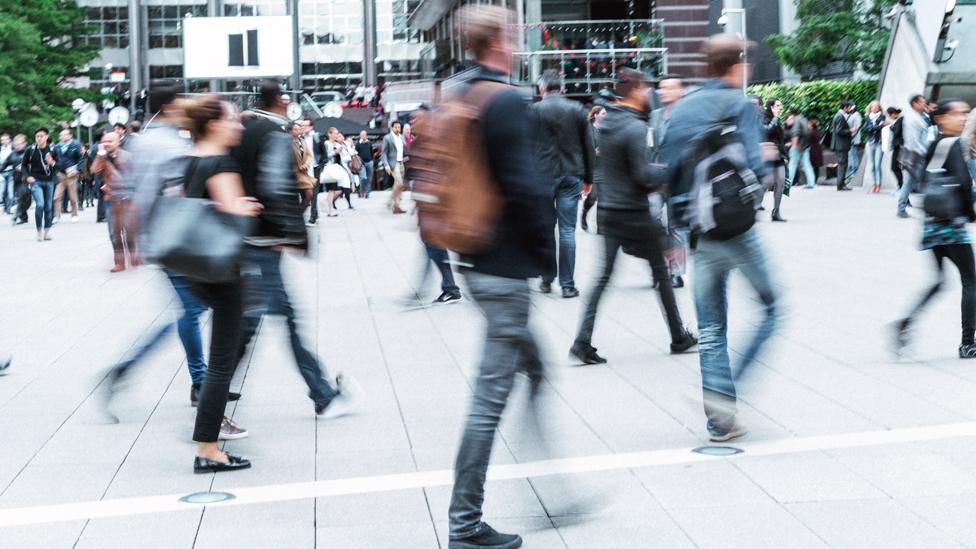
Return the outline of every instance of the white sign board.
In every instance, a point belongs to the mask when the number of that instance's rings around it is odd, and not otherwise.
[[[184,77],[193,79],[283,77],[293,75],[293,40],[291,16],[262,16],[257,17],[196,17],[183,19]]]

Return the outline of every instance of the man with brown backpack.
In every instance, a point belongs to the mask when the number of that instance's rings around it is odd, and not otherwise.
[[[485,478],[495,432],[518,372],[526,372],[532,386],[529,394],[536,395],[542,379],[542,364],[536,342],[528,327],[530,292],[528,280],[544,272],[555,250],[552,220],[551,189],[532,168],[533,127],[527,103],[518,91],[507,84],[512,64],[513,41],[509,28],[513,13],[499,6],[472,6],[461,11],[468,48],[473,51],[478,68],[459,97],[448,100],[425,121],[422,137],[411,150],[412,173],[422,235],[427,243],[460,252],[471,297],[486,315],[486,340],[469,414],[455,464],[455,480],[449,514],[451,549],[515,549],[523,544],[519,535],[498,533],[482,521]]]

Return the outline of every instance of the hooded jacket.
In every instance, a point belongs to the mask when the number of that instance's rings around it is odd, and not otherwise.
[[[648,114],[632,108],[618,104],[607,105],[607,114],[600,126],[600,161],[598,166],[600,183],[598,210],[639,211],[648,212],[648,194],[658,189],[660,182],[657,171],[652,167],[650,150],[648,146]]]

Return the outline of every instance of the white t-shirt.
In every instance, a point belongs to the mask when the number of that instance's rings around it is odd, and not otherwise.
[[[396,149],[397,153],[397,157],[396,159],[398,163],[403,162],[404,156],[404,145],[402,136],[393,134],[394,142]]]

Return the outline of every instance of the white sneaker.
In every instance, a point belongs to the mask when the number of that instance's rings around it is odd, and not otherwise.
[[[236,440],[246,438],[249,434],[247,430],[240,427],[232,420],[228,417],[224,416],[218,438],[220,440]]]
[[[339,394],[331,400],[321,414],[324,419],[334,419],[348,415],[354,415],[362,411],[362,404],[365,394],[360,385],[352,378],[341,373],[337,375],[336,383]]]
[[[77,216],[72,216],[71,221],[71,223],[77,223],[78,221],[78,216],[76,215]]]
[[[725,442],[746,435],[749,431],[737,421],[728,432],[721,434],[710,434],[709,439],[712,442]]]

